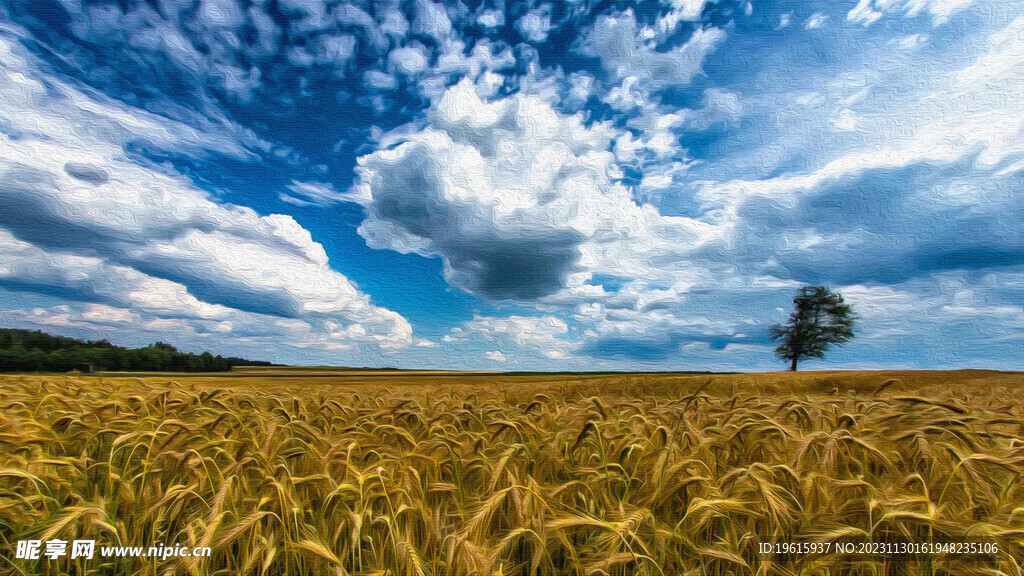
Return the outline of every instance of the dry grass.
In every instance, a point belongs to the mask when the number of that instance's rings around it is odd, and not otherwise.
[[[1024,377],[996,372],[916,372],[763,374],[726,376],[640,375],[549,376],[337,373],[257,371],[214,377],[0,377],[0,573],[86,574],[80,561],[14,560],[14,542],[31,538],[95,538],[99,543],[147,546],[161,542],[213,547],[212,558],[92,561],[89,574],[482,574],[695,574],[1021,574],[1024,569]],[[758,555],[758,542],[978,542],[999,544],[998,556]]]

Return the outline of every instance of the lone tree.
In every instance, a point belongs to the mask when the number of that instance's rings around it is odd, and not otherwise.
[[[774,341],[780,341],[775,353],[778,358],[791,361],[790,369],[795,372],[799,361],[806,358],[823,358],[825,352],[835,345],[843,345],[854,337],[853,329],[857,320],[850,305],[845,302],[840,294],[832,291],[826,286],[803,286],[794,299],[794,311],[790,316],[787,325],[775,325],[769,331],[769,337]]]

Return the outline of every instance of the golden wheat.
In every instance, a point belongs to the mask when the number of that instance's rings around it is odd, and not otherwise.
[[[945,574],[1021,574],[1024,569],[1024,411],[1016,381],[956,379],[916,386],[909,376],[818,374],[812,377],[779,375],[534,377],[528,383],[493,374],[470,378],[403,375],[354,384],[317,384],[300,376],[256,380],[15,376],[0,378],[0,572],[32,574],[368,574],[417,575],[564,574],[593,575]],[[91,538],[102,544],[149,547],[158,543],[213,547],[209,558],[122,558],[17,560],[13,553],[17,540]],[[998,544],[998,555],[759,554],[760,542],[870,542],[882,543],[982,542]]]

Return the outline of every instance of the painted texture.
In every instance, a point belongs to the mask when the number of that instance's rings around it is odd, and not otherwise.
[[[290,363],[481,369],[777,369],[767,328],[786,319],[794,290],[805,283],[828,284],[842,293],[862,317],[856,340],[828,356],[833,367],[1024,367],[1024,246],[1021,172],[1024,168],[1024,5],[1008,1],[715,2],[434,4],[426,0],[345,4],[312,1],[6,2],[0,7],[0,325],[138,345],[162,339],[183,348]]]

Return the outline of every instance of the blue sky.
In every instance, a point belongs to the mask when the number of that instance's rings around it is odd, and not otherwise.
[[[786,319],[796,287],[821,282],[841,291],[862,317],[856,340],[806,368],[1024,368],[1024,137],[1024,4],[965,0],[867,0],[846,2],[666,1],[485,2],[269,0],[12,1],[0,8],[0,324],[134,345],[163,340],[187,349],[301,364],[512,370],[687,369],[780,369],[766,331]]]

